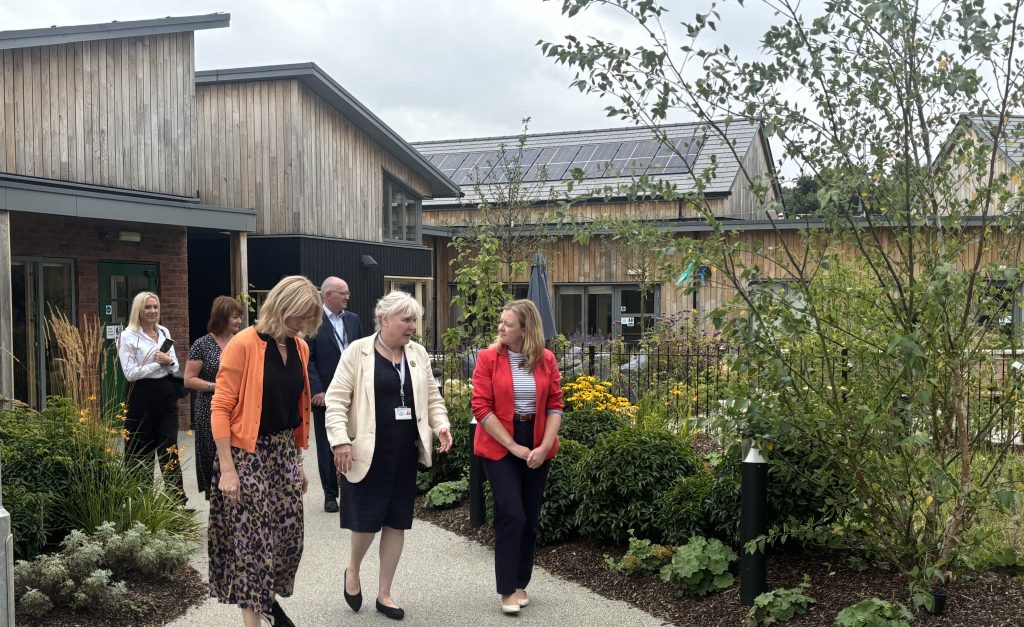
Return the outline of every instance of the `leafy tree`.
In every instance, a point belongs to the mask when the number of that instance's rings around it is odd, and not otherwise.
[[[725,142],[732,120],[758,120],[786,163],[814,177],[821,228],[795,234],[777,229],[778,206],[767,177],[741,168],[740,179],[758,197],[775,230],[759,242],[741,238],[713,215],[702,191],[717,173],[717,163],[694,175],[694,192],[684,196],[714,229],[692,253],[714,261],[717,276],[734,290],[736,297],[712,315],[716,326],[742,351],[732,366],[749,385],[740,385],[725,425],[759,441],[766,451],[798,440],[813,445],[847,489],[827,495],[839,522],[825,530],[796,522],[776,530],[775,538],[836,532],[830,540],[868,550],[911,575],[915,604],[930,604],[927,586],[942,585],[978,512],[1010,503],[1014,492],[1002,484],[1001,469],[1016,431],[991,435],[1015,406],[1021,378],[1013,369],[998,377],[999,362],[988,349],[1001,341],[994,324],[1019,292],[1022,274],[1020,165],[1003,161],[1020,144],[1024,127],[1009,115],[1024,99],[1021,0],[992,7],[973,0],[948,0],[926,9],[913,0],[829,0],[818,15],[808,15],[796,0],[766,0],[776,18],[763,35],[757,58],[747,58],[724,43],[708,43],[710,32],[728,24],[721,12],[750,10],[741,0],[715,2],[673,31],[664,23],[667,11],[651,0],[563,0],[563,12],[570,16],[595,6],[626,13],[646,37],[638,47],[573,35],[561,43],[541,42],[544,54],[577,70],[573,85],[606,98],[609,115],[657,128],[672,110],[684,110]],[[749,289],[765,276],[788,278],[785,298],[773,290]],[[984,387],[992,402],[969,402]]]
[[[782,198],[787,216],[793,217],[798,216],[811,216],[816,214],[820,208],[816,194],[819,186],[814,177],[807,175],[800,175],[791,186],[782,187]]]

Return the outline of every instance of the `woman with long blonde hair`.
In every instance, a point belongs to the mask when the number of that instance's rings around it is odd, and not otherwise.
[[[525,590],[531,579],[541,504],[551,460],[557,452],[563,405],[558,366],[553,353],[545,348],[540,315],[534,303],[528,300],[512,300],[502,309],[496,342],[479,354],[473,377],[472,411],[479,425],[475,432],[474,453],[482,458],[485,472],[492,488],[495,506],[495,571],[501,611],[515,615],[530,602]]]

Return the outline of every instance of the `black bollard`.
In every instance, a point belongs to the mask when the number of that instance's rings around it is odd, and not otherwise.
[[[470,455],[469,482],[470,520],[471,527],[476,528],[483,526],[485,519],[485,510],[483,486],[484,476],[481,460],[475,455],[473,446],[475,434],[478,424],[475,417],[471,421],[469,429],[469,441],[468,446]]]
[[[756,551],[750,554],[745,548],[747,543],[767,533],[767,480],[768,464],[756,447],[751,447],[742,465],[741,506],[741,564],[740,603],[745,606],[753,606],[756,597],[766,591],[766,559],[764,551]]]

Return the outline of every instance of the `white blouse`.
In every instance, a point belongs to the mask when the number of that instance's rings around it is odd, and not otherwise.
[[[140,329],[136,331],[132,331],[126,328],[121,332],[118,342],[118,355],[122,369],[126,378],[130,382],[146,379],[158,379],[179,371],[179,367],[176,354],[173,348],[168,352],[173,362],[168,366],[161,366],[155,359],[155,354],[166,339],[170,339],[170,334],[167,328],[161,325],[157,325],[157,340],[155,341]]]
[[[533,373],[525,371],[522,367],[524,356],[509,350],[507,351],[511,369],[514,392],[514,404],[516,413],[527,414],[536,412],[536,383]]]

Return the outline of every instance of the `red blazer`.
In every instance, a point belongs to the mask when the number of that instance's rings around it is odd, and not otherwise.
[[[513,416],[515,412],[512,373],[507,353],[502,346],[501,349],[488,348],[479,353],[473,376],[472,412],[478,423],[491,412],[500,421],[510,435],[514,435]],[[552,352],[545,349],[533,372],[536,385],[536,403],[537,411],[534,423],[534,447],[541,445],[545,431],[547,413],[553,411],[561,412],[563,408],[563,399],[557,362]],[[484,427],[480,426],[475,430],[474,447],[475,455],[495,461],[503,458],[510,452],[489,434]],[[553,458],[557,451],[559,444],[557,436],[547,459]]]

